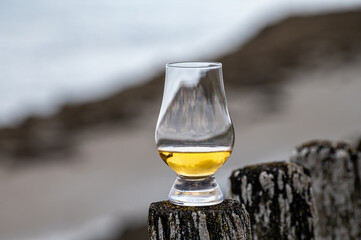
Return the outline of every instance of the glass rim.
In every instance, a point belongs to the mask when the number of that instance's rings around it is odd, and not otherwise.
[[[171,62],[166,64],[166,67],[169,68],[178,68],[195,69],[212,69],[221,68],[222,66],[222,64],[218,62],[197,61],[181,61],[179,62]]]

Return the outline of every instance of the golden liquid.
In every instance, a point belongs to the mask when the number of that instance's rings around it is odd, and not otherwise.
[[[216,148],[218,147],[209,148],[211,147],[189,148],[183,147],[185,148],[167,148],[157,149],[163,161],[179,175],[194,178],[204,177],[209,176],[215,173],[226,161],[230,155],[232,151],[231,149],[226,149],[222,147]]]

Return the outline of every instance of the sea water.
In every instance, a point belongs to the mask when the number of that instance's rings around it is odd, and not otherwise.
[[[61,105],[92,100],[106,96],[114,92],[147,81],[149,77],[162,71],[166,62],[190,60],[212,60],[233,50],[249,39],[263,27],[294,13],[305,13],[350,8],[360,5],[361,1],[311,0],[267,0],[261,1],[227,0],[223,1],[209,0],[194,1],[190,0],[175,1],[157,0],[148,1],[142,0],[123,1],[115,0],[102,1],[90,0],[66,0],[60,1],[38,0],[1,0],[0,5],[0,127],[16,125],[29,115],[46,115],[57,111]]]
[[[290,15],[351,8],[360,5],[360,1],[312,0],[264,0],[260,1],[230,0],[219,1],[205,0],[194,1],[190,0],[174,1],[159,0],[145,1],[138,0],[120,1],[116,0],[100,1],[89,0],[85,1],[67,0],[58,1],[44,0],[0,0],[0,126],[13,125],[28,115],[39,114],[50,114],[58,109],[62,104],[85,101],[105,96],[119,90],[146,81],[148,76],[163,70],[165,62],[184,60],[211,60],[220,55],[226,54],[241,45],[265,26],[280,20]],[[105,214],[97,219],[91,219],[83,225],[68,229],[59,226],[58,231],[42,232],[38,229],[34,229],[34,239],[47,239],[78,240],[102,237],[117,224],[125,223],[129,219],[114,218]],[[283,159],[277,155],[266,159]],[[11,239],[30,239],[24,236]]]

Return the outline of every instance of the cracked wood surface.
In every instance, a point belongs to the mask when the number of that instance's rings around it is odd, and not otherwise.
[[[231,185],[231,193],[234,198],[241,201],[245,206],[250,215],[252,227],[253,239],[257,240],[304,239],[314,239],[314,223],[317,218],[314,207],[310,177],[306,174],[303,167],[292,163],[280,162],[274,162],[248,166],[234,171],[230,177]]]
[[[153,203],[150,205],[148,219],[148,225],[149,239],[154,240],[164,240],[168,239],[177,240],[210,240],[227,239],[231,240],[235,239],[240,240],[251,240],[251,231],[249,215],[242,204],[234,200],[226,200],[218,205],[203,207],[193,207],[177,206],[172,204],[167,201]]]
[[[341,142],[317,141],[312,141],[297,147],[293,150],[291,157],[291,161],[301,164],[310,171],[319,218],[318,225],[316,225],[316,233],[317,239],[348,240],[352,240],[361,239],[361,187],[360,183],[361,169],[361,153],[357,151],[349,145]]]

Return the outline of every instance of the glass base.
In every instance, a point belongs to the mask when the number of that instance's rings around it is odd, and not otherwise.
[[[219,204],[223,202],[224,198],[221,190],[215,180],[214,176],[210,176],[206,178],[200,179],[186,179],[180,176],[178,176],[169,194],[168,198],[170,202],[176,205],[189,206],[207,206]]]

